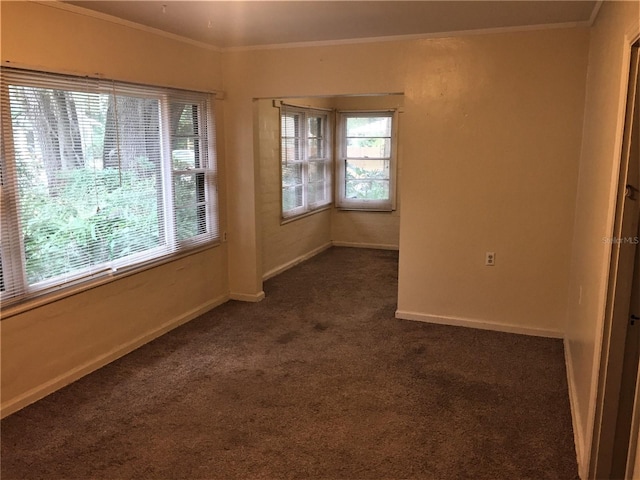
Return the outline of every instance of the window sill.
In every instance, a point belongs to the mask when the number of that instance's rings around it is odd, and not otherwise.
[[[396,211],[396,209],[391,207],[374,207],[352,206],[338,206],[335,208],[339,211],[357,211],[361,212],[384,213],[392,213]]]
[[[314,210],[297,215],[291,217],[281,218],[280,225],[284,225],[313,215],[331,209],[332,204],[327,204],[327,205]]]
[[[28,311],[84,292],[107,284],[160,266],[220,246],[222,241],[218,240],[211,243],[193,248],[187,251],[177,253],[164,256],[150,261],[134,267],[128,268],[120,272],[111,272],[99,277],[63,287],[55,291],[45,293],[28,298],[8,305],[0,309],[0,322],[14,316]]]

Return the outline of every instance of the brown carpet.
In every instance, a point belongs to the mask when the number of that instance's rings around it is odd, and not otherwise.
[[[1,479],[466,479],[576,479],[577,473],[561,340],[425,324],[394,319],[397,284],[397,252],[334,248],[266,282],[267,298],[259,304],[227,303],[1,422]]]

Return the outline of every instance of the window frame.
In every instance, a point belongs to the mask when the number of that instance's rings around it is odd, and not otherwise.
[[[279,168],[280,172],[280,215],[282,224],[330,208],[333,202],[333,130],[333,111],[316,108],[293,106],[281,102],[279,116],[280,162]],[[299,151],[299,157],[295,162],[301,165],[302,186],[302,204],[286,211],[284,209],[284,189],[292,187],[284,185],[284,145],[285,138],[294,138],[294,148]],[[310,118],[318,117],[322,119],[322,135],[318,137],[309,136],[308,134],[296,136],[285,136],[283,129],[283,117],[290,114],[296,116],[300,119],[297,125],[303,125],[302,130],[307,131],[308,122]],[[309,187],[311,183],[309,177],[309,165],[315,162],[321,164],[324,168],[324,182],[325,200],[313,202],[309,201]],[[309,139],[319,138],[323,145],[324,154],[320,157],[311,157],[309,153]]]
[[[13,312],[52,301],[177,259],[220,244],[218,197],[218,181],[215,127],[214,94],[148,85],[138,84],[47,72],[2,67],[2,80],[0,84],[0,113],[4,119],[0,133],[0,265],[4,290],[0,291],[0,303],[5,313],[9,306]],[[162,220],[158,219],[162,240],[160,245],[114,259],[92,265],[80,266],[74,270],[29,284],[26,273],[25,249],[22,230],[16,167],[18,161],[14,147],[15,140],[11,116],[10,85],[57,90],[70,92],[105,93],[108,85],[120,95],[158,100],[158,124],[160,129],[158,143],[160,163],[158,170],[162,201]],[[173,167],[170,116],[169,109],[172,104],[197,105],[199,133],[198,138],[202,147],[205,166],[187,171],[204,174],[205,231],[181,240],[176,240],[177,220],[173,178],[177,171]]]
[[[396,210],[397,175],[398,121],[398,112],[396,108],[391,110],[375,110],[371,111],[345,110],[337,112],[337,141],[336,148],[337,152],[336,159],[336,207],[341,210],[355,210],[389,212]],[[346,197],[346,177],[347,161],[351,159],[358,160],[364,160],[368,158],[352,157],[347,157],[347,118],[363,118],[365,117],[378,118],[386,117],[391,118],[390,149],[390,156],[371,158],[371,160],[384,160],[389,161],[389,198],[384,200],[366,199],[354,199]],[[378,138],[388,138],[386,137],[374,137]]]

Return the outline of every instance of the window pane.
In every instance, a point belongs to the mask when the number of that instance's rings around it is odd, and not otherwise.
[[[190,104],[185,104],[172,102],[170,106],[171,126],[172,135],[198,135],[198,105]]]
[[[19,219],[23,237],[25,267],[29,284],[64,274],[73,274],[94,266],[152,248],[163,242],[162,222],[158,213],[162,206],[159,135],[159,102],[155,99],[80,92],[17,86],[11,86],[9,90],[18,188]]]
[[[283,213],[288,211],[303,206],[303,201],[302,186],[297,186],[295,187],[291,187],[283,188],[283,199],[282,197],[283,205]]]
[[[302,164],[291,164],[282,167],[282,186],[287,187],[300,185],[303,183]]]
[[[324,143],[325,145],[324,139],[313,138],[307,141],[308,146],[308,150],[307,154],[310,159],[317,158],[325,158],[325,152]]]
[[[392,118],[375,116],[376,117],[347,117],[346,120],[346,137],[390,137],[391,135]]]
[[[174,184],[174,201],[177,207],[193,204],[194,206],[197,201],[197,185],[195,177],[195,174],[180,174],[174,176],[173,182]]]
[[[282,138],[282,162],[286,164],[289,163],[301,161],[302,157],[300,140],[296,138]]]
[[[323,137],[323,131],[322,126],[324,117],[308,117],[308,137]]]
[[[391,154],[391,138],[347,138],[347,149],[346,156],[349,158],[390,158]]]
[[[176,208],[175,212],[176,230],[176,236],[178,241],[182,241],[206,232],[206,223],[203,223],[205,218],[206,208],[204,205],[191,205],[193,206]]]
[[[283,114],[281,117],[281,125],[282,137],[300,137],[300,124],[299,126],[300,116],[297,114]]]
[[[309,183],[308,188],[308,200],[310,204],[323,202],[327,199],[326,184],[322,181],[318,181],[320,182]]]
[[[346,197],[350,199],[389,200],[389,180],[346,180]]]
[[[321,181],[325,180],[326,174],[326,165],[327,165],[325,161],[309,161],[308,176],[309,182],[314,182]]]
[[[175,219],[176,225],[176,234],[179,241],[207,232],[206,211],[206,204],[205,173],[198,172],[187,174],[183,174],[175,175],[173,180],[174,186]]]
[[[347,160],[346,165],[346,176],[347,180],[355,179],[389,179],[389,168],[390,162],[387,160]]]
[[[199,161],[199,154],[201,150],[200,141],[196,138],[174,138],[172,142],[172,166],[174,170],[184,170],[196,168],[200,168]]]

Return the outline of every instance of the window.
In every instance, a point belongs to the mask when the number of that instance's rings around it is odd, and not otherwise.
[[[395,209],[395,152],[396,146],[395,136],[396,114],[392,110],[383,112],[339,112],[339,159],[337,168],[338,188],[338,207],[346,209],[389,211]]]
[[[210,100],[207,94],[135,85],[102,80],[57,75],[2,68],[0,106],[2,113],[0,191],[2,230],[0,248],[0,297],[4,305],[90,279],[130,270],[197,246],[214,243],[218,238],[215,161]]]
[[[328,112],[294,107],[283,104],[281,108],[281,170],[282,192],[282,218],[287,219],[320,209],[330,204],[332,200],[331,195],[331,157],[329,117]]]

